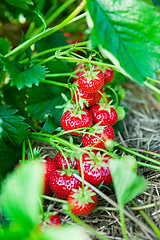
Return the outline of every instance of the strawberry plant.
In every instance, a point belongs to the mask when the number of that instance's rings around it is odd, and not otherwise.
[[[53,229],[54,218],[60,225],[61,221],[50,205],[47,200],[57,204],[60,214],[66,214],[78,224],[91,232],[100,239],[108,240],[107,232],[101,234],[76,215],[94,215],[98,211],[101,200],[107,201],[118,214],[115,219],[120,218],[121,230],[118,237],[130,238],[125,223],[125,215],[138,224],[145,232],[146,236],[156,239],[160,238],[160,232],[157,226],[144,212],[139,212],[151,228],[147,229],[145,225],[124,208],[126,204],[137,204],[132,200],[147,189],[147,183],[145,179],[145,171],[139,171],[140,167],[154,171],[160,171],[159,153],[137,149],[129,148],[121,135],[128,127],[123,121],[128,113],[125,104],[125,97],[128,91],[127,86],[153,91],[153,98],[160,104],[160,95],[158,75],[160,71],[160,24],[159,1],[139,0],[122,1],[116,0],[62,0],[58,1],[16,0],[4,0],[0,7],[0,21],[1,26],[0,35],[0,156],[1,204],[0,239],[61,239],[78,239],[83,237],[77,228],[63,226]],[[108,197],[106,190],[116,194],[118,204]],[[84,239],[90,239],[88,235],[84,233]],[[134,229],[132,234],[137,237]]]

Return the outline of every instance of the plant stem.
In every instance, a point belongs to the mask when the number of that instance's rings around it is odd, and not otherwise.
[[[77,15],[78,15],[81,10],[83,9],[86,4],[86,0],[82,0],[82,1],[78,7],[63,21],[58,25],[52,28],[47,29],[41,33],[30,39],[21,44],[4,56],[6,57],[6,58],[13,55],[14,54],[18,52],[20,53],[24,51],[30,46],[41,39],[46,37],[57,31],[63,27],[71,20]]]
[[[160,89],[157,88],[151,84],[146,81],[143,83],[149,88],[160,95]]]
[[[33,151],[32,150],[31,142],[30,141],[28,137],[27,139],[28,143],[30,152],[31,154],[32,159],[34,159]]]
[[[125,240],[129,240],[128,236],[127,236],[125,224],[124,215],[124,210],[123,206],[120,206],[119,210],[120,216],[121,228],[123,235],[123,236]]]
[[[69,0],[65,2],[63,3],[65,4],[63,4],[55,11],[53,13],[46,21],[47,28],[51,23],[52,23],[54,19],[58,17],[68,6],[72,4],[75,0]],[[41,25],[38,29],[33,32],[34,33],[30,35],[33,36],[34,36],[38,34],[42,31],[43,31],[43,25]]]
[[[132,148],[130,148],[131,150],[140,152],[145,153],[150,155],[157,156],[159,158],[160,158],[160,154],[153,152],[140,149]]]
[[[25,139],[22,144],[22,163],[24,163],[25,159]]]
[[[51,74],[47,74],[46,77],[50,78],[54,77],[58,77],[69,76],[69,77],[74,75],[73,72],[68,72],[70,73],[61,73]]]
[[[147,161],[149,161],[158,165],[160,165],[160,162],[148,157],[136,152],[129,148],[127,148],[121,145],[117,145],[117,147],[125,151],[137,156]]]
[[[41,195],[42,198],[48,200],[57,202],[62,203],[67,203],[67,201],[65,200],[54,198],[49,196],[43,195]]]
[[[160,230],[155,224],[148,216],[143,210],[139,210],[140,213],[150,226],[153,230],[159,239],[160,239]],[[138,208],[139,207],[133,199],[131,202],[132,205]]]
[[[63,209],[68,216],[69,214],[70,218],[71,218],[77,223],[83,227],[87,229],[100,239],[105,240],[109,240],[108,238],[103,236],[97,232],[95,231],[96,230],[84,222],[78,217],[76,216],[72,213],[67,205],[65,205],[64,204]]]
[[[146,167],[151,169],[158,170],[160,171],[160,167],[153,165],[141,162],[137,161],[137,164],[141,166]]]
[[[69,88],[68,84],[58,82],[50,80],[44,80],[40,79],[40,82],[50,84],[59,86],[67,88]]]
[[[31,58],[33,61],[33,59],[49,53],[51,53],[55,51],[59,50],[59,47],[55,47],[57,48],[53,48],[45,50],[32,56]],[[61,50],[63,50],[71,48],[77,46],[83,46],[88,44],[90,42],[88,41],[83,41],[85,42],[81,42],[79,43],[73,44],[62,46],[61,45]],[[27,58],[19,62],[22,63],[20,64],[27,63],[29,61],[31,61]]]

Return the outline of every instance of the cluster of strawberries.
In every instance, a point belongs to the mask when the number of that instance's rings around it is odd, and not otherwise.
[[[55,156],[56,163],[59,169],[54,171],[51,175],[50,180],[50,187],[57,198],[69,200],[67,201],[73,213],[79,215],[85,215],[90,213],[95,208],[97,201],[97,194],[90,188],[88,186],[82,187],[82,183],[74,175],[75,170],[88,182],[96,186],[110,184],[112,180],[111,174],[109,168],[108,162],[111,157],[103,150],[107,148],[108,141],[113,141],[115,134],[112,126],[118,121],[118,116],[113,106],[111,106],[111,102],[103,90],[103,85],[108,83],[114,79],[114,73],[113,69],[106,69],[104,73],[97,66],[88,68],[84,65],[78,65],[74,71],[78,78],[74,78],[71,91],[71,100],[67,102],[61,121],[62,126],[67,133],[74,135],[82,135],[82,143],[84,147],[88,147],[90,148],[83,152],[81,162],[80,157],[73,153],[72,154],[62,151]]]
[[[72,212],[77,215],[87,215],[94,209],[97,203],[97,194],[89,187],[82,184],[82,182],[78,179],[74,173],[80,174],[84,180],[96,186],[111,184],[112,180],[108,162],[112,158],[107,154],[106,150],[110,140],[111,142],[114,138],[115,134],[112,126],[117,122],[118,118],[117,112],[111,104],[110,100],[103,90],[103,85],[109,83],[114,77],[114,73],[113,69],[107,69],[103,72],[97,66],[88,68],[84,65],[78,65],[74,71],[77,77],[73,79],[74,81],[71,90],[71,100],[67,103],[61,120],[61,124],[65,131],[73,135],[82,135],[82,143],[85,148],[81,147],[81,156],[76,153],[67,152],[67,149],[60,150],[55,156],[55,160],[45,155],[37,158],[42,159],[45,166],[44,179],[44,194],[49,195],[53,194],[60,199],[67,200]]]

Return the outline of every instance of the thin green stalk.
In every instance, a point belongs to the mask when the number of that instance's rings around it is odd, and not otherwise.
[[[121,145],[117,145],[117,147],[125,151],[130,153],[143,159],[147,161],[149,161],[160,166],[160,162],[157,161],[153,159],[148,157],[136,152],[129,148],[127,148]]]
[[[22,164],[24,164],[25,160],[25,139],[22,144]]]
[[[137,164],[141,166],[146,167],[151,169],[158,170],[160,171],[160,167],[153,165],[141,162],[137,161]]]
[[[145,205],[141,206],[135,205],[137,206],[130,209],[137,210],[142,210],[152,208],[156,206],[160,206],[160,201],[158,201],[158,202]]]
[[[123,206],[120,206],[119,210],[120,216],[121,228],[123,236],[125,240],[129,240],[128,236],[127,236],[125,224],[124,214],[124,210]]]
[[[84,190],[83,192],[84,188],[84,173],[82,159],[82,154],[80,154],[80,160],[79,158],[80,164],[81,173],[82,181],[82,194],[84,197]]]
[[[50,80],[44,80],[40,79],[40,82],[50,84],[59,86],[67,88],[69,88],[68,84],[58,82]]]
[[[70,218],[71,218],[77,223],[81,226],[85,228],[91,232],[100,239],[105,240],[109,240],[107,237],[103,236],[95,231],[96,230],[84,222],[78,217],[73,214],[70,210],[68,206],[69,205],[63,205],[63,209],[68,216],[69,214]]]
[[[143,83],[149,88],[154,91],[158,94],[160,95],[160,89],[157,88],[151,84],[146,81]]]
[[[153,152],[145,150],[133,148],[130,148],[131,150],[140,152],[144,153],[155,156],[159,158],[160,158],[160,154]]]
[[[147,79],[156,83],[160,84],[160,80],[155,80],[148,77],[147,78]]]
[[[28,143],[30,152],[31,154],[32,159],[34,159],[33,151],[32,148],[31,143],[28,137],[27,139]]]
[[[9,57],[18,52],[20,53],[21,52],[26,50],[24,49],[26,49],[36,42],[48,36],[62,28],[71,20],[76,16],[77,16],[82,9],[83,9],[86,4],[86,0],[83,0],[77,8],[63,21],[58,25],[52,28],[47,29],[41,33],[30,39],[21,44],[4,56],[7,57],[5,58]]]
[[[68,72],[70,73],[63,73],[51,74],[47,74],[46,77],[50,78],[54,77],[58,77],[69,76],[69,77],[74,75],[73,72]],[[76,75],[75,74],[75,76],[76,76]]]
[[[140,213],[149,225],[153,230],[159,239],[160,239],[160,230],[155,224],[148,216],[143,210],[139,210]],[[140,207],[134,202],[136,201],[132,200],[131,203],[133,206],[138,207]]]
[[[74,44],[67,45],[59,47],[48,49],[36,54],[31,57],[31,59],[32,60],[43,55],[54,52],[60,49],[63,50],[69,49],[76,46],[83,46],[88,44],[89,42],[90,41],[86,41],[82,42]],[[22,64],[26,63],[31,60],[28,59],[27,57],[26,59],[25,59],[19,62]]]
[[[41,195],[42,198],[48,200],[58,202],[64,204],[62,203],[67,203],[67,201],[65,200],[54,198],[49,196],[43,195]]]
[[[55,11],[53,13],[46,21],[46,25],[47,27],[52,23],[54,19],[58,17],[68,6],[72,4],[75,0],[69,0],[65,2],[63,3],[65,4],[63,4]],[[30,35],[32,36],[32,37],[38,34],[43,31],[43,25],[42,25]]]

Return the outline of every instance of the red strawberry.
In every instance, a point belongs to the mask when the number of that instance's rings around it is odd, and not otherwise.
[[[60,170],[61,169],[67,169],[69,164],[71,168],[78,169],[78,165],[79,161],[77,158],[72,155],[70,156],[69,154],[65,153],[64,153],[66,157],[66,158],[65,160],[64,156],[60,153],[57,153],[55,157],[55,160]],[[67,162],[68,161],[68,162],[69,163],[67,165]],[[66,160],[67,159],[68,160],[67,161]]]
[[[53,171],[57,170],[58,168],[56,162],[51,158],[47,156],[44,158],[45,162],[43,164],[45,165],[45,169],[44,184],[44,195],[51,195],[51,190],[49,184],[50,177]]]
[[[89,107],[94,105],[99,102],[102,97],[102,95],[97,91],[98,92],[88,93],[84,91],[79,87],[78,90],[77,89],[74,95],[73,94],[73,99],[75,102],[79,102],[80,100],[84,102],[84,106],[85,106]],[[103,89],[102,87],[99,91],[102,93],[103,93]],[[86,103],[83,101],[86,100]]]
[[[46,220],[41,222],[38,226],[41,231],[44,232],[47,227],[54,227],[52,226],[56,227],[61,225],[61,220],[58,214],[53,214]],[[47,214],[48,216],[48,213]]]
[[[104,154],[99,153],[101,152],[90,152],[93,156],[88,155],[90,154],[85,153],[83,154],[82,159],[82,163],[84,174],[84,179],[90,183],[96,186],[99,186],[100,184],[107,185],[111,183],[112,181],[112,179],[110,171],[108,164],[108,162],[111,157],[104,153]],[[79,171],[81,175],[81,171],[80,162],[79,164]]]
[[[82,110],[78,110],[75,108],[70,110],[69,110],[64,113],[61,119],[61,124],[64,129],[64,130],[68,131],[69,130],[74,130],[80,128],[89,127],[91,126],[93,121],[91,113],[86,109],[84,107]],[[80,135],[80,133],[74,132],[74,131],[69,134],[76,135]]]
[[[96,125],[93,126],[91,130],[82,137],[82,143],[84,146],[88,146],[90,147],[95,146],[93,147],[105,149],[105,147],[106,149],[105,142],[109,139],[113,140],[115,135],[114,133],[114,129],[110,126],[112,125],[107,124],[104,126],[100,126],[96,124]],[[102,142],[101,140],[102,138]]]
[[[72,190],[73,189],[77,189],[82,185],[80,181],[76,178],[74,177],[72,172],[70,170],[70,173],[67,173],[67,170],[63,171],[61,170],[57,170],[53,172],[50,178],[50,186],[53,192],[57,198],[66,200],[68,197],[68,196]]]
[[[95,92],[101,89],[104,83],[104,81],[103,72],[99,69],[91,69],[89,70],[84,71],[79,75],[78,80],[78,84],[80,88],[86,92]]]
[[[111,82],[114,78],[114,70],[111,68],[107,68],[109,69],[106,69],[103,75],[104,75],[104,84],[107,84]]]
[[[114,108],[109,104],[108,105],[108,100],[106,97],[106,101],[105,103],[104,99],[101,99],[99,104],[96,104],[90,108],[90,113],[92,114],[93,120],[93,121],[95,124],[101,122],[100,125],[102,125],[102,126],[107,124],[107,123],[111,125],[113,125],[117,122],[118,118],[118,116]]]
[[[86,65],[82,64],[78,64],[74,70],[75,73],[76,71],[76,76],[79,77],[79,76],[82,72],[82,70],[83,72],[86,67]],[[73,78],[73,81],[74,83],[78,81],[78,78]]]
[[[74,189],[69,195],[68,200],[68,205],[72,208],[70,209],[74,214],[79,215],[86,215],[92,212],[94,209],[97,203],[97,196],[95,192],[91,189],[86,186],[85,187],[83,191],[82,188],[77,189],[79,190]]]

